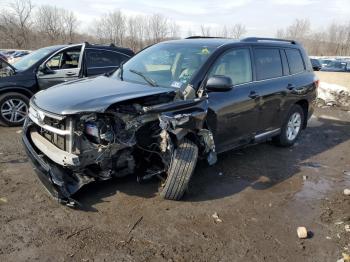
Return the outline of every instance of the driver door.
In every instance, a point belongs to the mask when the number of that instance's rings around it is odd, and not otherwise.
[[[82,61],[82,45],[79,45],[61,50],[60,52],[56,53],[43,63],[39,68],[37,75],[38,84],[40,89],[45,89],[60,83],[66,82],[77,79],[80,73]]]
[[[249,48],[238,48],[229,50],[219,57],[210,70],[208,76],[221,75],[231,78],[233,85],[232,90],[224,92],[209,92],[208,97],[209,105],[208,122],[214,134],[214,138],[218,153],[246,144],[251,140],[258,128],[258,122],[259,110],[258,108],[259,98],[255,95],[251,59]]]

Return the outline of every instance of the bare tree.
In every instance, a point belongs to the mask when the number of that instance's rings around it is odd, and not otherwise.
[[[173,21],[171,21],[168,23],[169,31],[169,36],[171,39],[175,39],[179,38],[179,27],[177,23]]]
[[[128,42],[128,47],[135,51],[136,50],[137,50],[139,43],[139,39],[137,27],[137,17],[129,17],[127,20],[127,24]]]
[[[239,23],[234,25],[230,28],[229,33],[230,37],[235,38],[233,39],[238,39],[242,37],[247,32],[246,27],[242,24]]]
[[[280,39],[285,38],[285,30],[283,29],[278,29],[276,33],[276,37],[278,38],[282,38]]]
[[[168,20],[167,18],[160,14],[155,14],[149,17],[148,18],[148,32],[150,37],[149,39],[151,43],[156,43],[161,41],[165,39],[168,35]]]
[[[0,17],[0,31],[2,36],[14,42],[16,46],[21,48],[25,48],[29,46],[29,36],[32,24],[31,17],[32,12],[34,7],[31,0],[15,0],[9,4],[9,8],[5,10],[1,10]]]
[[[57,42],[57,41],[62,39],[62,36],[64,32],[63,23],[63,16],[65,12],[65,10],[60,9],[56,7],[47,5],[44,5],[40,7],[39,8],[36,15],[36,25],[38,28],[39,32],[49,38],[51,44]]]
[[[209,26],[201,25],[200,28],[202,37],[203,36],[210,36],[211,34],[211,27]]]
[[[126,19],[125,17],[120,10],[116,10],[112,12],[104,15],[97,21],[96,22],[95,26],[95,30],[94,30],[97,36],[100,40],[101,41],[105,40],[111,43],[113,43],[117,45],[123,45],[125,35],[126,27]]]
[[[68,11],[64,13],[63,18],[63,24],[64,38],[70,42],[74,42],[74,38],[76,33],[77,32],[79,23],[77,18],[75,14],[73,12],[69,11]]]
[[[292,39],[302,40],[306,38],[310,32],[311,28],[311,25],[309,20],[307,19],[296,19],[293,24],[290,25],[286,30],[286,37],[288,37]]]

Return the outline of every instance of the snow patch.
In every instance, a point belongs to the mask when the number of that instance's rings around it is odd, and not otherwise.
[[[327,105],[333,105],[337,106],[348,107],[350,108],[350,87],[347,87],[335,84],[332,84],[324,82],[320,82],[320,84],[318,88],[318,99],[321,99]]]

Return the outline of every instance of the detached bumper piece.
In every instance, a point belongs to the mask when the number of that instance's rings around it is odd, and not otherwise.
[[[27,119],[25,125],[22,140],[27,154],[31,162],[38,177],[47,190],[59,203],[64,204],[70,207],[75,207],[80,204],[70,197],[84,185],[92,181],[94,179],[74,173],[69,169],[62,167],[55,163],[61,161],[67,161],[71,163],[75,163],[75,156],[71,154],[59,154],[60,152],[58,148],[54,150],[59,153],[55,157],[54,161],[43,155],[48,153],[52,156],[53,148],[47,146],[47,145],[41,136],[34,132],[29,130],[30,124]]]

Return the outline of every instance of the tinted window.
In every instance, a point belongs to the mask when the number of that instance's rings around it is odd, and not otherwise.
[[[300,50],[292,49],[288,49],[287,48],[286,53],[291,74],[295,74],[301,72],[305,70],[304,63],[301,55],[299,51]]]
[[[86,54],[87,60],[87,68],[102,67],[112,67],[112,66],[116,67],[120,65],[120,63],[128,59],[128,57],[124,55],[111,51],[100,50],[92,49],[88,49]]]
[[[218,75],[223,75],[231,78],[234,85],[245,83],[252,81],[252,72],[250,54],[249,49],[236,49],[231,51],[227,52],[218,59],[215,63],[209,75],[209,76]]]
[[[257,80],[261,80],[278,77],[282,76],[282,64],[279,49],[261,48],[256,48],[258,49],[254,49],[255,63],[256,68]]]

